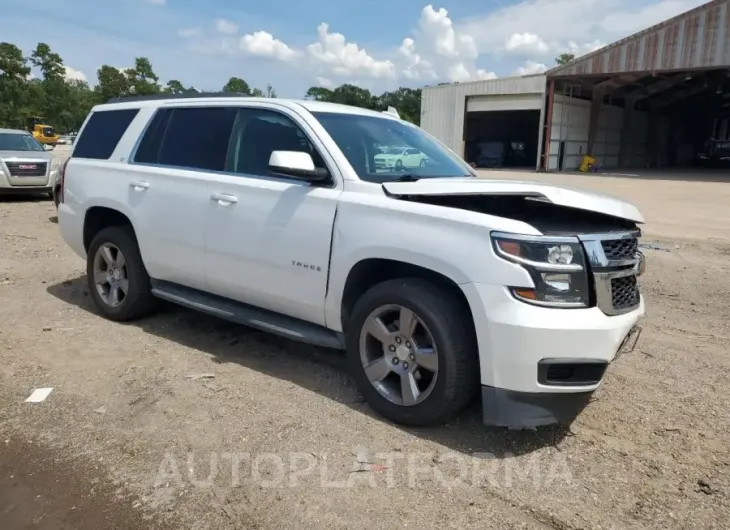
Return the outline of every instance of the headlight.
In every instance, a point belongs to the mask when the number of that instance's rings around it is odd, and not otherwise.
[[[55,158],[53,158],[51,159],[51,163],[50,165],[51,171],[55,171],[59,170],[60,166],[60,162],[59,159]]]
[[[547,307],[578,308],[590,306],[588,278],[582,246],[577,238],[540,236],[523,236],[512,234],[492,233],[492,240],[495,251],[502,258],[520,265],[528,271],[534,283],[535,288],[509,287],[514,297],[524,302]]]

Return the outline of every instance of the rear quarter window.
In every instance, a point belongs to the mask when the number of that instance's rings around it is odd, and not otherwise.
[[[110,158],[120,140],[130,124],[138,113],[140,109],[119,109],[93,112],[82,132],[76,141],[72,156],[74,158],[101,159],[105,160]]]
[[[150,123],[134,156],[134,162],[202,170],[219,171],[225,170],[229,140],[238,111],[236,107],[176,107],[176,108],[160,109]]]

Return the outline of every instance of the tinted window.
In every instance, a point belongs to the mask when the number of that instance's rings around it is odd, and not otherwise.
[[[238,109],[227,107],[211,107],[207,108],[180,108],[170,109],[170,116],[156,163],[166,165],[215,171],[224,171],[227,152],[231,133]]]
[[[289,151],[308,152],[312,157],[316,167],[326,168],[324,161],[299,126],[288,117],[278,112],[260,109],[241,109],[231,141],[231,147],[228,158],[228,171],[246,174],[277,177],[281,177],[270,172],[268,166],[272,151]]]
[[[121,109],[119,110],[97,111],[92,114],[81,135],[77,140],[72,156],[76,158],[109,159],[121,138],[140,109]]]
[[[163,137],[164,137],[171,114],[170,109],[159,109],[156,113],[146,129],[134,156],[134,162],[151,163],[157,163],[159,159],[159,155]]]

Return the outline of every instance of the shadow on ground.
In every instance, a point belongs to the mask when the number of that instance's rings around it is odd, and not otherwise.
[[[30,202],[34,203],[39,202],[50,202],[50,204],[54,204],[53,203],[52,197],[45,193],[41,194],[35,194],[15,193],[10,194],[0,194],[0,202],[13,203],[26,203]]]
[[[216,363],[235,363],[263,374],[285,380],[343,404],[361,413],[391,424],[370,409],[346,373],[344,356],[342,352],[302,344],[168,304],[162,304],[159,313],[145,319],[127,324],[139,327],[146,332],[211,355]],[[447,425],[427,428],[409,428],[390,424],[408,433],[443,445],[452,450],[467,454],[487,453],[499,458],[525,454],[546,446],[559,444],[570,432],[568,427],[560,426],[541,428],[535,431],[511,431],[484,427],[481,421],[481,404],[476,400],[465,411]],[[97,314],[88,291],[86,275],[72,280],[49,286],[47,292],[66,303],[72,304],[93,314]]]

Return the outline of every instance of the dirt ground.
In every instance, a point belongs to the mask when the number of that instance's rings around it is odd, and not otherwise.
[[[122,326],[96,316],[87,290],[83,262],[61,242],[51,201],[0,199],[0,514],[6,528],[192,528],[506,528],[567,529],[590,528],[726,528],[730,504],[730,358],[727,345],[730,338],[730,250],[727,185],[607,179],[594,176],[580,185],[623,195],[640,205],[647,215],[646,240],[661,247],[647,250],[648,271],[642,282],[648,312],[637,350],[613,363],[594,400],[570,428],[513,433],[483,428],[478,403],[447,426],[427,429],[400,429],[373,414],[351,384],[338,353],[297,344],[171,306],[143,321]],[[35,388],[54,388],[42,403],[24,403]],[[576,185],[576,177],[558,176],[555,180]]]

